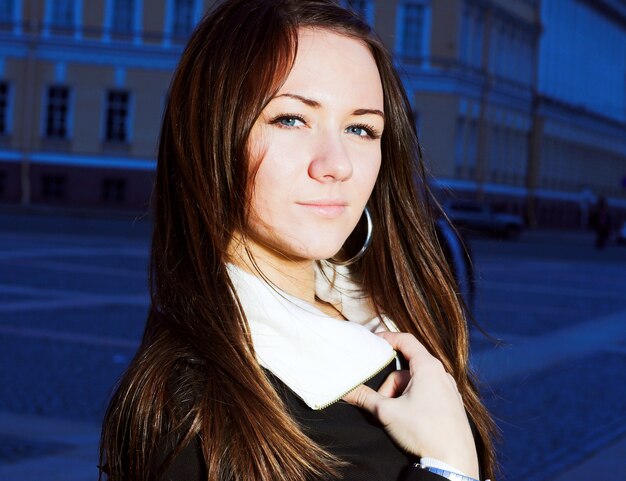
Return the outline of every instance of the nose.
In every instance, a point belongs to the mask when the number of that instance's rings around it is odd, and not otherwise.
[[[312,155],[309,166],[308,171],[310,177],[321,182],[335,182],[348,180],[352,176],[353,170],[352,162],[340,134],[328,133],[317,135],[312,148]]]

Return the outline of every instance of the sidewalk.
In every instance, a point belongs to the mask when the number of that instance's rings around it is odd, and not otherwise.
[[[9,446],[4,446],[1,452],[8,458],[0,463],[0,479],[4,481],[95,481],[98,476],[97,462],[98,456],[99,426],[91,423],[79,423],[63,420],[58,420],[35,416],[21,415],[13,413],[0,412],[0,438],[5,442],[10,439]],[[20,449],[11,448],[12,441],[23,445],[21,450],[28,451],[36,447],[39,457],[29,457],[27,451],[21,460]]]
[[[480,351],[472,356],[472,366],[483,380],[490,385],[531,376],[555,366],[603,352],[626,354],[626,309],[608,316],[595,319],[538,337],[517,338],[509,345],[503,348]],[[563,466],[553,463],[546,466],[546,479],[553,481],[593,481],[626,480],[626,435],[622,435],[588,456],[566,465],[564,459]]]
[[[552,478],[551,481],[609,481],[613,480],[618,481],[626,479],[626,465],[624,461],[626,458],[626,435],[622,438],[602,449],[594,455],[564,471],[556,477]]]

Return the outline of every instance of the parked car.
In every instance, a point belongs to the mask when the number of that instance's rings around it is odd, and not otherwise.
[[[469,201],[451,201],[444,204],[444,210],[454,225],[458,228],[502,238],[511,239],[518,237],[524,228],[524,223],[522,217],[515,215],[495,212],[488,204]]]
[[[624,222],[618,230],[616,236],[616,240],[618,244],[626,244],[626,222]]]

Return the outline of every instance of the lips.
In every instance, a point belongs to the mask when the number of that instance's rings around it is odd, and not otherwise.
[[[330,218],[334,218],[339,216],[347,209],[347,202],[337,199],[321,199],[315,200],[297,202],[295,203],[308,211],[323,217]]]

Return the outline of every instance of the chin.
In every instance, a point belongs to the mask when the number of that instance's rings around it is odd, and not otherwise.
[[[293,258],[315,260],[327,259],[333,257],[340,251],[350,232],[344,233],[342,229],[312,229],[302,230],[294,235],[293,231],[289,231],[285,229],[280,230],[276,229],[270,237],[263,243],[270,247],[275,251],[280,252],[287,258]]]
[[[337,243],[326,242],[324,245],[315,246],[309,245],[304,254],[304,257],[309,259],[316,260],[328,259],[334,256],[339,252],[343,245],[343,242]]]

